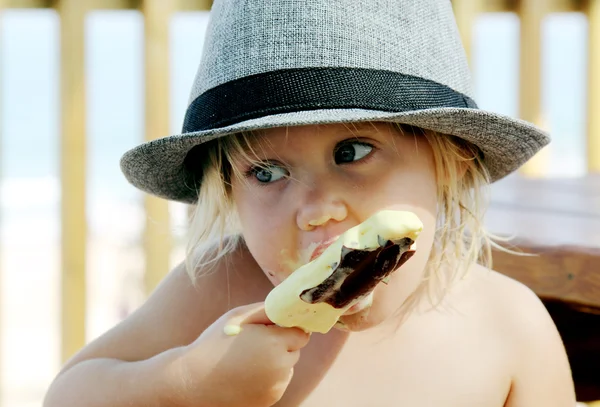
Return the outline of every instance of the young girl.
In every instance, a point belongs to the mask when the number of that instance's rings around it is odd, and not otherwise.
[[[562,406],[576,405],[568,362],[556,328],[539,299],[522,284],[490,270],[490,240],[483,227],[486,186],[516,170],[549,141],[544,133],[527,123],[478,109],[471,96],[469,75],[449,0],[302,0],[256,0],[250,1],[216,0],[213,7],[202,60],[193,88],[182,134],[143,144],[124,155],[121,167],[131,184],[163,198],[195,204],[187,259],[171,273],[138,311],[76,354],[61,370],[48,392],[45,406],[301,406]],[[310,335],[299,329],[278,327],[266,318],[262,304],[269,291],[311,258],[315,250],[382,209],[413,211],[425,225],[414,256],[385,283],[376,287],[371,298],[350,309],[330,333]],[[225,325],[241,325],[238,335],[225,335]]]

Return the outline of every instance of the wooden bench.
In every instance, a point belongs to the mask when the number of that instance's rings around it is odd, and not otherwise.
[[[493,255],[494,269],[526,284],[543,300],[558,328],[565,344],[573,372],[578,400],[583,401],[600,400],[600,174],[574,179],[525,179],[518,176],[512,176],[493,185],[486,225],[492,233],[516,236],[506,247],[536,256],[518,256],[495,250]]]

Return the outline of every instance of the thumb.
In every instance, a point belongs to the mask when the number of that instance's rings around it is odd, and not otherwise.
[[[226,321],[224,330],[227,335],[237,335],[241,330],[243,325],[250,324],[275,325],[266,315],[264,302],[259,302],[235,308],[232,312],[230,317]]]

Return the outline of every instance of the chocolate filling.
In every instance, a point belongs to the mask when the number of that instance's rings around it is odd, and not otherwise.
[[[415,242],[408,237],[395,242],[390,240],[380,242],[380,247],[373,250],[367,250],[353,249],[343,246],[339,264],[333,264],[334,270],[330,276],[317,286],[303,291],[299,297],[304,301],[312,304],[324,302],[338,309],[345,307],[358,298],[367,294],[374,289],[376,285],[411,258],[415,251],[408,248]]]

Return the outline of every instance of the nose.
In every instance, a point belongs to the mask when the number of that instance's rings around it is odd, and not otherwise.
[[[297,214],[297,223],[299,228],[304,231],[308,231],[312,230],[316,227],[323,225],[332,220],[339,222],[345,220],[348,215],[348,210],[347,206],[340,195],[323,185],[318,189],[316,185],[308,189],[300,204]]]

